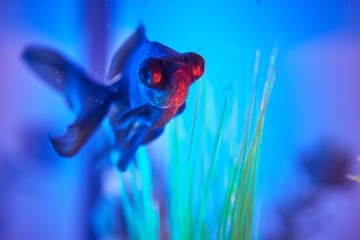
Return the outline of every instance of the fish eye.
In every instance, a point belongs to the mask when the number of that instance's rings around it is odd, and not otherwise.
[[[152,76],[152,72],[150,70],[146,69],[145,69],[141,72],[140,76],[141,82],[147,85],[149,85],[151,82],[153,77]]]
[[[189,62],[189,57],[187,55],[183,55],[183,61],[187,63]]]
[[[138,75],[141,83],[148,87],[150,87],[160,89],[162,85],[163,71],[162,63],[160,59],[152,57],[146,59],[141,63]]]

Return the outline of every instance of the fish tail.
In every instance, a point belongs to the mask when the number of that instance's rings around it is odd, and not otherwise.
[[[47,48],[34,46],[30,46],[25,49],[22,56],[25,61],[46,83],[51,85],[55,89],[62,93],[65,97],[71,109],[78,114],[88,107],[88,105],[92,105],[95,103],[104,101],[109,92],[107,87],[99,85],[90,78],[84,71],[69,60],[53,50]]]
[[[107,113],[111,102],[111,99],[108,87],[103,86],[96,83],[82,70],[70,61],[58,53],[48,48],[34,46],[30,46],[25,49],[22,56],[26,63],[47,83],[64,95],[70,107],[76,115],[77,119],[73,124],[69,125],[66,132],[62,136],[51,138],[51,141],[56,151],[63,156],[71,156],[77,153],[95,130]]]

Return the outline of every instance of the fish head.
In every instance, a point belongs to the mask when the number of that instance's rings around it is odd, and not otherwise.
[[[199,54],[191,52],[180,54],[170,57],[166,56],[148,57],[141,62],[138,69],[138,75],[140,90],[142,95],[149,104],[164,109],[172,107],[179,107],[184,103],[188,95],[189,87],[198,79],[203,75],[205,68],[205,60]]]

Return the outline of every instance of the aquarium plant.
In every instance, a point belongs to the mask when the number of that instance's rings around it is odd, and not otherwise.
[[[251,90],[244,115],[240,115],[238,110],[239,102],[239,91],[238,82],[234,81],[225,91],[222,108],[216,122],[209,109],[213,94],[210,88],[212,80],[205,76],[197,84],[196,97],[190,129],[187,129],[187,137],[180,129],[183,121],[182,116],[175,119],[168,130],[168,135],[171,142],[171,150],[167,181],[167,223],[164,227],[159,212],[159,203],[153,198],[153,178],[151,169],[151,161],[145,147],[141,147],[137,154],[137,164],[131,166],[126,174],[119,172],[118,176],[126,190],[121,192],[119,199],[123,206],[126,225],[129,239],[161,239],[161,229],[168,228],[169,238],[175,239],[257,239],[259,235],[258,218],[258,205],[255,200],[257,174],[262,134],[264,125],[265,116],[277,71],[274,66],[276,53],[275,48],[270,59],[269,68],[261,97],[257,98],[257,78],[260,60],[260,49],[256,53],[251,84]],[[224,133],[231,128],[233,134],[226,138]],[[215,131],[211,131],[211,125],[215,126]],[[240,81],[251,81],[244,79]]]

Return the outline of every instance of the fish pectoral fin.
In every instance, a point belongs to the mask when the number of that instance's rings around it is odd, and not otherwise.
[[[133,158],[137,149],[141,145],[148,134],[154,123],[156,118],[156,112],[153,112],[151,107],[138,107],[140,108],[133,109],[123,115],[121,119],[113,126],[115,134],[117,145],[119,152],[120,156],[118,162],[118,167],[121,171],[125,171],[127,167]]]
[[[144,42],[148,41],[145,35],[145,30],[143,25],[140,25],[136,31],[136,32],[131,35],[120,47],[113,56],[110,66],[106,81],[107,85],[112,84],[121,79],[122,72],[124,72],[126,66],[130,58],[133,54]]]
[[[142,142],[142,144],[146,144],[150,142],[158,137],[164,132],[164,128],[156,128],[154,129],[153,129],[149,132],[148,133]]]
[[[107,107],[101,107],[93,108],[93,111],[88,112],[85,116],[81,116],[72,124],[68,127],[66,133],[58,137],[50,137],[51,142],[54,148],[59,155],[66,157],[70,157],[78,153],[81,148],[88,139],[96,129],[99,125],[107,112]]]
[[[116,135],[117,141],[117,145],[120,154],[119,159],[117,165],[121,171],[126,171],[127,167],[133,158],[137,149],[141,145],[143,140],[147,134],[150,127],[148,124],[143,124],[135,121],[128,126],[124,131],[118,132]]]

